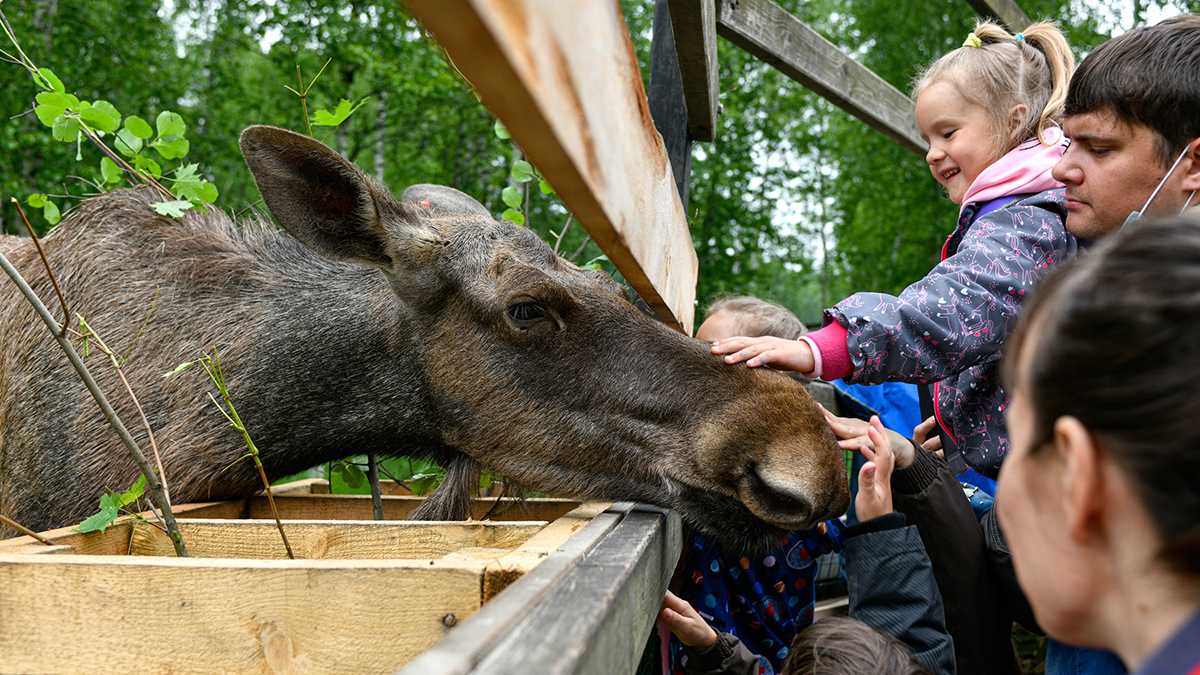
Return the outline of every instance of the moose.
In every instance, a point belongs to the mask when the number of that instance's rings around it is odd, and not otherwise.
[[[214,347],[219,353],[230,392],[273,480],[343,456],[365,454],[429,456],[447,467],[447,478],[413,516],[443,521],[467,517],[470,481],[485,466],[528,488],[577,498],[640,501],[668,508],[730,545],[757,550],[842,512],[849,502],[843,457],[818,408],[799,383],[775,373],[726,364],[706,346],[639,311],[608,274],[580,269],[559,257],[529,229],[494,220],[479,202],[449,187],[410,186],[399,200],[319,141],[280,129],[256,125],[242,132],[241,149],[267,208],[287,235],[261,216],[239,225],[220,211],[169,218],[156,213],[148,189],[121,189],[83,201],[42,243],[72,313],[79,313],[115,350],[134,345],[124,370],[155,433],[173,503],[243,498],[262,488],[239,435],[208,400],[213,388],[202,373],[162,376]],[[71,525],[92,513],[106,488],[121,490],[133,483],[138,471],[52,338],[12,283],[0,283],[0,512],[35,530]],[[44,299],[55,294],[32,242],[0,236],[0,248]],[[135,411],[111,368],[92,360],[94,375],[140,443]]]

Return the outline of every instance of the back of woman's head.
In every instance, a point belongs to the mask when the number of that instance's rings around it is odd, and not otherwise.
[[[944,55],[917,76],[912,92],[914,100],[927,86],[944,81],[950,81],[964,98],[984,109],[996,138],[995,145],[996,159],[1035,136],[1045,144],[1043,131],[1050,126],[1061,124],[1067,89],[1074,67],[1074,59],[1065,36],[1053,23],[1041,22],[1033,24],[1015,36],[992,21],[978,21],[972,32],[978,43],[968,38],[968,43]],[[1025,114],[1014,116],[1010,112],[1018,105],[1025,106]]]
[[[1052,439],[1055,420],[1066,415],[1076,418],[1091,431],[1098,445],[1131,482],[1164,543],[1159,557],[1181,573],[1200,577],[1200,452],[1200,306],[1200,216],[1190,215],[1128,227],[1087,256],[1057,270],[1040,287],[1024,311],[1019,328],[1006,346],[1004,373],[1011,389],[1026,394],[1034,416],[1031,454],[1044,450]],[[1017,363],[1028,364],[1018,373]]]
[[[845,617],[831,617],[814,623],[796,636],[781,667],[781,675],[929,675],[930,671],[913,657],[904,644],[856,619]]]

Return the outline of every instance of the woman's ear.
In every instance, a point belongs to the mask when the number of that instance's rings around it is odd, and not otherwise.
[[[1091,431],[1076,418],[1065,416],[1057,419],[1054,425],[1054,445],[1063,462],[1061,494],[1065,530],[1077,544],[1084,545],[1091,543],[1098,533],[1099,518],[1107,498],[1103,467],[1106,460],[1096,443]]]

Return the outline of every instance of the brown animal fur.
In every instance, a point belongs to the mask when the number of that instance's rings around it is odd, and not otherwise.
[[[83,202],[43,243],[71,305],[117,350],[127,350],[158,293],[157,306],[129,360],[128,375],[154,427],[174,503],[247,496],[260,486],[248,461],[221,471],[244,452],[240,438],[207,399],[213,388],[199,369],[164,379],[162,374],[214,347],[219,350],[232,394],[273,479],[338,457],[369,452],[431,456],[453,466],[451,479],[423,511],[426,518],[464,517],[462,486],[483,464],[533,489],[583,498],[637,500],[669,507],[735,546],[754,548],[777,543],[784,533],[841,513],[848,501],[843,458],[818,409],[799,384],[771,373],[726,365],[703,344],[647,317],[616,292],[611,278],[567,264],[526,229],[492,220],[477,202],[447,187],[415,186],[399,201],[317,141],[280,130],[255,126],[243,133],[242,148],[268,207],[294,240],[257,221],[238,227],[220,212],[167,219],[154,213],[148,190],[119,191]],[[10,283],[0,289],[0,510],[35,530],[71,524],[91,513],[105,488],[122,489],[132,483],[137,471],[46,330]],[[54,295],[31,243],[6,238],[0,245],[44,299]],[[145,436],[104,357],[93,354],[88,363],[135,437]]]

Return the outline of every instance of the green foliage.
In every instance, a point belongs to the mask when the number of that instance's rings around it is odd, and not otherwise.
[[[135,484],[124,493],[118,494],[111,491],[101,497],[99,512],[86,519],[71,531],[85,533],[98,531],[102,532],[119,517],[121,510],[140,499],[143,495],[146,484],[146,479],[144,475],[139,477]]]

